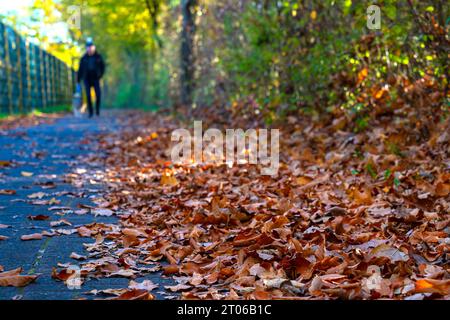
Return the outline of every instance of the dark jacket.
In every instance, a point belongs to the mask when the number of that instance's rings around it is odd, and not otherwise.
[[[103,59],[100,54],[96,52],[93,56],[89,56],[87,53],[81,58],[77,75],[77,80],[78,84],[82,80],[90,79],[91,80],[97,80],[102,78],[105,72],[105,64]]]

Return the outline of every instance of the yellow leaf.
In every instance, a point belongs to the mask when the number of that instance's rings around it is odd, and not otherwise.
[[[301,176],[296,179],[297,184],[302,186],[307,184],[312,181],[312,178]]]
[[[310,16],[312,20],[316,20],[317,16],[317,12],[314,10],[313,10],[310,15]]]
[[[275,87],[279,87],[280,85],[279,81],[276,79],[273,80],[273,84]]]
[[[161,184],[164,185],[176,186],[178,183],[178,182],[175,176],[173,176],[163,175],[161,178]]]

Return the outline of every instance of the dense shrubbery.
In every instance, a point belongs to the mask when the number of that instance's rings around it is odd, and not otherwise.
[[[226,102],[248,101],[247,106],[256,105],[269,121],[292,111],[322,112],[327,111],[337,115],[344,112],[354,121],[359,129],[365,128],[371,113],[381,114],[409,104],[413,107],[433,106],[437,108],[444,107],[444,92],[448,84],[448,31],[444,27],[448,9],[443,0],[440,5],[430,1],[378,1],[382,11],[381,29],[372,31],[366,28],[366,9],[372,3],[368,1],[247,1],[243,4],[230,0],[218,5],[204,6],[198,34],[201,40],[209,37],[210,24],[216,23],[220,25],[214,32],[220,35],[214,45],[216,78],[209,81],[222,81],[229,98]],[[199,69],[204,65],[200,53],[198,57]],[[199,81],[203,83],[203,73],[199,72]],[[196,90],[204,90],[203,85]]]

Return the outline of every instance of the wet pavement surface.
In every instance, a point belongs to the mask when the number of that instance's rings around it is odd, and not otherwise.
[[[80,289],[70,289],[62,282],[51,278],[52,269],[60,263],[78,264],[76,260],[70,258],[72,251],[81,255],[87,255],[82,243],[94,242],[93,239],[80,237],[77,233],[47,237],[40,240],[23,241],[19,237],[52,229],[73,229],[79,226],[95,222],[114,223],[118,218],[75,213],[80,209],[80,204],[94,205],[92,200],[101,195],[105,188],[102,184],[95,183],[84,185],[81,189],[64,181],[64,175],[75,170],[92,170],[102,175],[104,168],[87,163],[81,163],[76,159],[97,151],[95,147],[95,135],[106,133],[119,129],[120,125],[113,114],[91,119],[68,116],[58,119],[53,124],[46,124],[0,133],[0,162],[11,162],[12,166],[0,167],[0,190],[16,190],[16,195],[0,195],[0,236],[9,237],[0,241],[0,265],[6,270],[23,267],[22,274],[41,274],[36,281],[23,288],[7,287],[0,287],[0,299],[32,299],[59,300],[97,297],[84,294],[91,290],[127,288],[129,279],[123,278],[104,278],[99,280],[91,279],[85,282]],[[134,280],[150,279],[162,287],[173,283],[156,272]],[[62,219],[69,221],[73,226],[62,225],[55,227],[50,226],[50,221],[57,221]],[[40,200],[50,200],[54,198],[61,203],[44,205],[29,203]],[[50,219],[42,221],[30,220],[27,216],[47,215]],[[29,196],[40,192],[44,193],[45,197],[30,199]],[[61,210],[52,210],[55,206],[69,208]],[[159,293],[152,292],[158,298],[163,298]]]

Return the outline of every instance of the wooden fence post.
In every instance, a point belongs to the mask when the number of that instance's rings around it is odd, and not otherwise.
[[[27,100],[26,98],[27,103],[26,104],[27,108],[33,109],[32,108],[32,86],[31,75],[30,56],[30,52],[29,43],[27,40],[25,44],[26,68],[26,74],[27,94]]]
[[[5,27],[0,21],[0,112],[4,113],[3,112],[6,105],[7,87],[6,72],[6,67],[5,49],[4,28]]]
[[[17,54],[18,59],[17,60],[17,68],[18,78],[17,78],[19,90],[19,104],[18,102],[19,108],[19,112],[23,114],[23,91],[22,66],[21,45],[21,39],[16,33],[15,38],[15,39]]]
[[[9,47],[9,38],[8,33],[6,25],[4,29],[5,47],[5,54],[6,72],[7,78],[8,98],[8,109],[10,114],[14,113],[13,112],[12,99],[12,95],[11,74],[11,69],[12,67],[10,62]]]
[[[42,104],[42,108],[45,109],[46,105],[46,96],[45,73],[45,56],[43,51],[39,48],[38,51],[39,51],[40,61],[40,70],[41,88]]]

